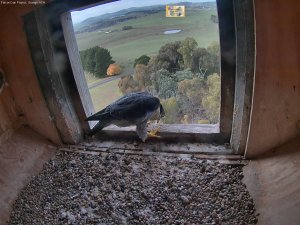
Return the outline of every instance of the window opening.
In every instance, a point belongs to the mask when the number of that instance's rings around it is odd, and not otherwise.
[[[135,1],[121,0],[78,11],[71,11],[74,30],[85,77],[95,110],[98,111],[125,94],[140,91],[147,91],[160,98],[166,112],[163,123],[168,124],[219,124],[221,87],[220,66],[220,55],[217,7],[215,1],[188,1],[184,2],[177,0],[164,1],[163,5],[157,1]]]
[[[92,102],[83,71],[72,23],[71,12],[96,5],[107,3],[107,1],[90,0],[84,1],[76,1],[66,0],[62,2],[57,0],[50,2],[44,6],[24,16],[24,26],[27,37],[28,43],[36,73],[53,121],[65,143],[77,143],[84,138],[84,133],[89,131],[88,124],[84,120],[87,115],[91,115],[94,111]],[[218,23],[220,38],[221,97],[219,124],[165,124],[161,134],[171,140],[177,140],[197,142],[217,143],[222,144],[231,142],[236,152],[242,152],[245,146],[249,121],[249,113],[251,109],[251,103],[254,60],[254,29],[252,1],[237,2],[230,0],[217,0]],[[114,137],[129,134],[123,130],[111,130]],[[132,31],[126,27],[125,32]],[[175,34],[184,34],[180,32]],[[209,19],[217,19],[213,17]]]

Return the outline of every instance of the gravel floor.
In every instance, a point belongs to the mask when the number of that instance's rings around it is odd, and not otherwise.
[[[254,204],[242,181],[242,166],[223,165],[213,161],[206,161],[197,159],[187,160],[176,158],[124,155],[117,154],[93,155],[59,152],[54,159],[46,164],[42,173],[30,182],[21,192],[14,206],[9,224],[22,224],[26,225],[41,224],[53,225],[64,224],[95,224],[99,225],[108,224],[226,224],[231,225],[256,224]]]

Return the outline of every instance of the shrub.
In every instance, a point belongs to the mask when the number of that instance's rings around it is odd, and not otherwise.
[[[131,26],[124,26],[123,25],[122,30],[129,30],[134,28]]]
[[[110,64],[107,70],[107,75],[111,76],[120,74],[121,73],[121,69],[119,65],[115,63],[111,64]]]
[[[149,61],[150,61],[150,57],[146,55],[144,55],[140,56],[141,57],[135,59],[134,63],[134,67],[137,67],[135,66],[139,64],[148,65]]]

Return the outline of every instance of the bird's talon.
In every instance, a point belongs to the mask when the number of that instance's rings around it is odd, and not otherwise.
[[[159,138],[162,137],[156,134],[159,132],[159,127],[155,129],[154,129],[149,132],[148,131],[148,136],[151,137]]]
[[[162,137],[151,132],[148,132],[148,137],[159,138],[160,138]]]

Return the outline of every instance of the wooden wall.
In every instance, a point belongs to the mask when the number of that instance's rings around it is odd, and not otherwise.
[[[253,104],[247,149],[247,157],[253,157],[285,143],[299,135],[300,111],[300,28],[299,24],[300,18],[300,2],[296,0],[283,1],[279,0],[256,0],[255,5],[256,35],[256,65]],[[22,16],[33,9],[33,5],[21,6],[0,7],[0,66],[5,71],[7,80],[9,85],[0,96],[0,137],[22,124],[27,124],[39,133],[56,143],[61,142],[43,98],[34,71],[23,29]]]
[[[253,161],[245,169],[245,176],[247,180],[247,184],[254,196],[257,206],[261,213],[259,224],[298,224],[299,219],[299,161],[300,157],[299,150],[299,139],[279,148],[274,149],[299,135],[300,117],[300,0],[255,0],[256,37],[256,59],[255,82],[251,122],[247,147],[247,157],[255,157],[273,149],[279,151],[273,155],[265,156],[260,159]],[[0,6],[0,67],[5,71],[8,85],[0,95],[0,148],[5,140],[12,135],[13,131],[25,124],[32,128],[38,133],[55,143],[60,143],[60,139],[45,103],[36,78],[23,29],[22,16],[34,8],[30,6],[18,6],[8,7]],[[20,146],[10,140],[8,147],[3,147],[3,151],[8,149],[7,154],[11,153],[17,155],[21,152]],[[33,139],[25,149],[41,148],[41,143]],[[33,166],[34,162],[40,162],[40,156],[29,158],[28,165]],[[17,133],[28,140],[33,134],[28,131],[24,133]],[[2,176],[6,175],[6,166],[2,168]],[[47,143],[42,151],[47,152]],[[14,173],[14,168],[9,171]],[[18,138],[17,134],[12,138]],[[44,161],[49,158],[45,156]],[[19,169],[25,171],[23,167]]]
[[[4,224],[9,218],[11,208],[13,203],[21,189],[29,182],[32,177],[36,175],[42,170],[43,166],[50,158],[54,156],[56,146],[29,128],[23,127],[14,132],[14,135],[6,141],[0,145],[0,191],[0,224]]]
[[[34,9],[33,5],[6,6],[1,5],[0,10],[0,66],[5,72],[8,85],[0,95],[0,141],[11,135],[12,131],[24,124],[29,126],[42,135],[55,143],[60,143],[60,139],[56,129],[51,121],[51,117],[44,101],[35,73],[32,63],[23,26],[22,16]]]
[[[258,225],[298,225],[300,220],[300,148],[300,42],[300,0],[255,0],[256,40],[256,64],[254,94],[250,129],[246,155],[251,158],[255,158],[244,169],[245,182],[255,202],[258,216]]]
[[[255,202],[256,209],[256,213],[259,213],[258,221],[258,225],[299,225],[300,217],[300,168],[300,138],[293,140],[282,146],[274,149],[264,156],[250,162],[244,169],[244,181],[246,184],[249,191]]]
[[[289,0],[285,1],[279,0],[255,0],[256,40],[256,64],[253,105],[247,150],[247,157],[255,157],[273,148],[283,144],[300,135],[300,50],[300,27],[299,23],[300,19],[300,1],[296,0]]]
[[[55,151],[56,147],[53,143],[57,144],[61,143],[58,133],[51,120],[51,117],[44,101],[35,73],[28,48],[26,37],[23,28],[22,16],[33,9],[32,5],[18,6],[6,6],[0,5],[0,67],[5,73],[7,84],[0,96],[0,191],[1,195],[0,200],[1,204],[0,209],[0,224],[4,224],[9,217],[9,214],[12,204],[21,188],[29,181],[32,176],[37,174],[41,170],[44,163],[52,157]],[[22,126],[28,126],[27,128]]]

